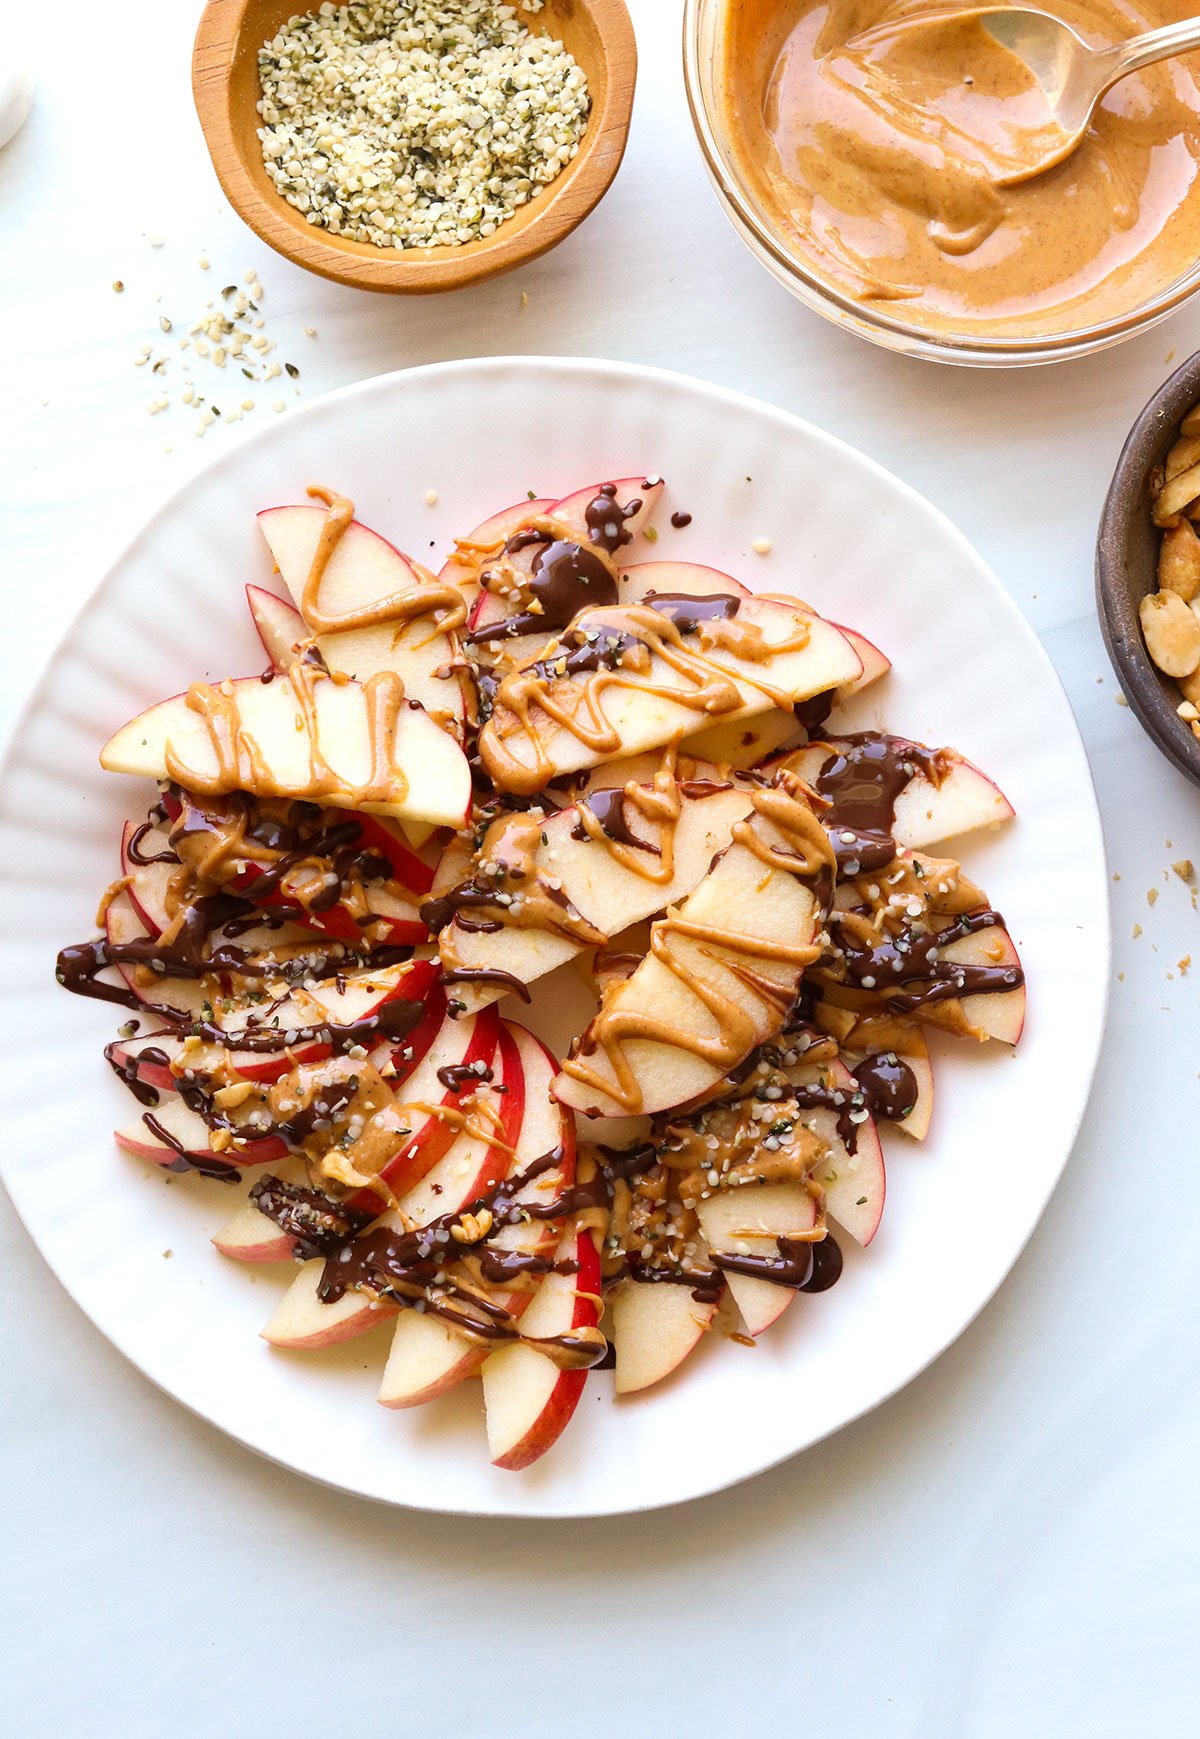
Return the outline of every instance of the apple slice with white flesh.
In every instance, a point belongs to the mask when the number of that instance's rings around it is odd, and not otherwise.
[[[470,770],[460,745],[415,704],[400,703],[393,716],[384,691],[352,681],[339,682],[300,666],[265,683],[260,678],[230,679],[216,688],[203,684],[153,706],[116,732],[100,753],[105,770],[176,781],[189,788],[218,795],[242,789],[257,795],[318,799],[324,804],[456,827],[464,825],[472,802]],[[315,762],[323,763],[331,778],[320,784],[313,778]]]
[[[455,548],[436,575],[440,583],[457,587],[472,607],[472,624],[477,611],[480,593],[479,572],[487,557],[498,557],[507,539],[528,525],[532,518],[547,515],[555,504],[553,497],[530,497],[488,517],[466,536],[455,540]]]
[[[613,985],[556,1081],[555,1092],[562,1102],[585,1115],[624,1115],[668,1109],[706,1095],[752,1049],[778,1031],[806,967],[812,963],[823,918],[794,835],[785,836],[764,810],[781,792],[754,793],[755,814],[747,824],[759,850],[735,839],[679,908],[654,924],[652,951],[628,978]],[[765,862],[758,850],[775,851],[797,864],[796,871]],[[785,799],[814,831],[811,815],[798,800]]]
[[[551,1339],[598,1326],[601,1310],[601,1270],[597,1233],[589,1226],[571,1226],[556,1248],[555,1260],[576,1263],[575,1273],[551,1273],[543,1280],[521,1318],[522,1340],[502,1346],[488,1356],[481,1367],[490,1458],[495,1466],[516,1472],[529,1466],[551,1448],[573,1416],[588,1375],[587,1369],[561,1369],[549,1355],[530,1343],[532,1338]]]
[[[932,781],[917,758],[912,761],[913,775],[896,796],[891,833],[899,845],[910,850],[927,848],[981,828],[993,828],[1012,818],[1015,810],[1006,797],[984,773],[952,749],[930,751],[916,744],[922,757],[935,753],[945,769],[939,783]],[[821,773],[854,744],[849,740],[825,735],[818,740],[767,763],[766,772],[785,766],[819,792]],[[862,767],[865,782],[870,770],[869,763]],[[880,742],[889,741],[885,734],[878,733]]]
[[[1011,989],[968,995],[957,1001],[969,1025],[980,1035],[1013,1046],[1017,1045],[1023,1030],[1026,1011],[1026,989],[1023,982]],[[971,966],[1020,969],[1020,957],[1008,931],[999,925],[950,942],[940,953],[943,960]],[[929,1013],[936,1011],[935,1003]]]
[[[670,881],[659,880],[662,858],[654,851],[632,853],[628,864],[601,839],[592,838],[585,830],[577,804],[545,817],[533,858],[537,874],[595,931],[608,938],[688,895],[706,873],[714,855],[728,845],[734,825],[748,814],[751,793],[731,786],[680,797],[678,818],[674,825]],[[491,931],[466,928],[453,919],[443,934],[446,955],[460,967],[500,972],[526,986],[584,950],[587,942],[551,929],[510,925]],[[503,981],[455,986],[454,995],[470,1009],[503,996],[511,987]],[[621,806],[623,822],[633,836],[655,846],[660,832],[658,825],[639,816],[628,798]],[[489,834],[489,858],[503,860],[503,844],[493,847]],[[591,802],[606,783],[597,776]]]
[[[341,532],[321,574],[315,602],[319,615],[310,620],[309,581],[329,515],[322,505],[301,505],[272,508],[258,514],[258,523],[285,586],[310,632],[316,620],[361,619],[392,599],[398,612],[365,625],[316,633],[316,643],[330,670],[344,673],[363,683],[380,671],[395,671],[402,677],[407,698],[418,701],[437,724],[460,733],[465,720],[468,691],[462,674],[453,668],[460,652],[456,633],[439,627],[459,606],[432,577],[375,532],[353,519]],[[422,613],[405,618],[404,609],[416,608],[422,592],[429,595]]]
[[[712,1254],[778,1258],[780,1237],[809,1240],[818,1223],[817,1203],[803,1183],[779,1182],[720,1190],[698,1201],[696,1214],[706,1243]],[[767,1279],[726,1271],[725,1280],[750,1335],[756,1338],[779,1317],[795,1297],[795,1289]]]
[[[172,1014],[189,1015],[199,1019],[205,1002],[211,1000],[212,984],[201,979],[159,975],[139,969],[138,963],[118,960],[113,962],[114,969],[148,1012],[169,1011],[159,1017],[170,1020]],[[157,938],[144,922],[128,891],[123,890],[109,901],[104,913],[105,938],[110,950],[143,945]]]
[[[440,1147],[435,1133],[427,1137],[412,1166],[405,1171],[405,1161],[413,1155],[413,1144],[382,1169],[378,1177],[396,1191],[410,1185],[394,1206],[377,1219],[373,1229],[410,1229],[461,1210],[510,1170],[524,1110],[524,1091],[519,1052],[506,1033],[500,1032],[497,1053],[503,1060],[493,1083],[499,1118],[484,1140],[476,1131],[477,1126],[461,1127],[436,1114],[427,1120],[437,1130],[449,1129],[449,1139]],[[342,1342],[395,1315],[402,1306],[365,1288],[349,1289],[337,1300],[326,1304],[319,1295],[326,1259],[317,1257],[305,1262],[262,1333],[264,1338],[278,1347],[315,1350]],[[379,1199],[374,1190],[364,1189],[352,1193],[344,1204],[350,1208],[368,1208]],[[448,1100],[460,1095],[448,1092]]]
[[[275,1263],[290,1258],[293,1253],[293,1242],[272,1219],[261,1213],[253,1201],[246,1199],[211,1241],[219,1252],[233,1259],[245,1262]],[[310,1184],[307,1163],[299,1156],[284,1159],[272,1165],[272,1174],[285,1184],[305,1188]]]
[[[800,1120],[823,1140],[828,1150],[811,1173],[824,1192],[827,1215],[864,1247],[875,1236],[884,1208],[886,1185],[884,1158],[877,1128],[858,1083],[844,1062],[832,1060],[821,1063],[799,1063],[785,1069],[788,1078],[798,1090],[809,1088],[845,1097],[842,1105],[801,1106]]]
[[[221,1011],[216,1023],[233,1037],[250,1021],[261,1025],[266,1017],[280,1034],[318,1029],[332,1022],[345,1025],[369,1019],[389,1003],[398,1000],[420,1002],[424,1010],[409,1034],[394,1044],[394,1058],[400,1070],[431,1043],[430,1027],[441,1027],[445,1012],[444,994],[437,980],[437,967],[432,961],[419,960],[346,975],[340,992],[331,980],[314,991],[299,990],[279,1004],[235,1004],[229,1011]],[[206,1044],[193,1065],[202,1070],[208,1062],[222,1060],[240,1079],[271,1083],[299,1063],[319,1061],[331,1054],[331,1042],[317,1033],[297,1040],[280,1050],[263,1050]],[[107,1048],[114,1068],[123,1077],[164,1093],[177,1090],[170,1064],[180,1054],[184,1040],[172,1032],[156,1031],[117,1041]],[[200,982],[170,979],[170,984]]]
[[[859,656],[862,667],[860,674],[838,690],[838,698],[843,699],[859,693],[878,682],[889,673],[892,667],[891,661],[877,645],[856,629],[834,622],[835,626],[846,636]]]
[[[238,1170],[274,1162],[286,1156],[287,1146],[279,1136],[269,1136],[222,1150],[212,1147],[212,1132],[202,1117],[175,1095],[134,1122],[114,1132],[114,1139],[122,1150],[167,1169],[184,1171],[203,1168],[186,1163],[190,1154],[217,1170]],[[153,1119],[154,1126],[146,1121],[147,1116]]]
[[[508,679],[522,686],[521,717],[506,704],[506,682],[498,690],[494,712],[479,734],[480,753],[491,777],[502,789],[532,793],[554,778],[622,756],[660,747],[707,722],[732,722],[800,701],[859,676],[860,658],[840,631],[798,607],[731,594],[669,598],[659,593],[642,603],[582,611],[564,637],[550,646],[543,660]],[[663,641],[665,654],[655,650],[650,626],[641,618],[645,610],[672,618]],[[643,660],[634,667],[621,644],[631,634]],[[617,656],[623,660],[616,671],[608,667]],[[587,722],[594,710],[597,729]]]
[[[281,672],[292,668],[302,657],[301,647],[310,637],[303,618],[292,604],[259,586],[247,585],[246,593],[253,620],[260,639],[275,669]],[[437,830],[435,824],[423,821],[407,820],[398,823],[414,850],[419,851]]]
[[[399,1315],[378,1399],[386,1407],[403,1408],[421,1404],[442,1394],[479,1370],[489,1350],[462,1339],[434,1315],[403,1310]],[[575,1178],[575,1144],[573,1121],[549,1096],[558,1062],[543,1044],[524,1028],[513,1024],[507,1030],[519,1048],[524,1073],[525,1107],[512,1170],[515,1175],[553,1150],[561,1149],[562,1161],[531,1179],[515,1200],[536,1203],[551,1199]],[[547,1254],[560,1235],[551,1221],[532,1220],[504,1227],[489,1240],[490,1247],[532,1255]],[[495,1293],[493,1301],[519,1319],[533,1297],[533,1290]]]
[[[820,1028],[835,1035],[840,1059],[856,1078],[862,1069],[871,1087],[868,1100],[876,1098],[875,1119],[919,1141],[926,1137],[931,1123],[934,1101],[934,1076],[928,1046],[920,1028],[910,1020],[880,1015],[857,1019],[851,1011],[821,1003],[815,1015]],[[895,1114],[905,1104],[912,1105],[905,1115]]]
[[[917,968],[912,979],[892,978],[885,984],[860,985],[820,979],[821,996],[835,1007],[873,1014],[878,1010],[901,1015],[957,1035],[984,1041],[991,1039],[1015,1046],[1021,1037],[1026,1013],[1026,989],[1019,954],[1003,922],[988,921],[997,915],[988,910],[962,915],[962,922],[982,922],[984,927],[942,942],[935,952],[942,969],[932,984]],[[911,932],[916,941],[938,935],[949,936],[958,921],[953,915],[932,911],[929,926]],[[977,977],[972,984],[971,968],[986,968],[996,989],[981,987]],[[956,978],[955,965],[968,969]],[[965,994],[952,995],[955,986]]]
[[[663,487],[661,479],[625,478],[609,484],[593,485],[551,503],[529,503],[523,511],[515,507],[489,524],[495,556],[501,555],[499,544],[540,520],[547,536],[557,532],[554,545],[536,537],[523,547],[506,552],[506,564],[523,579],[532,579],[549,550],[566,543],[590,552],[599,545],[618,566],[643,547],[643,536]],[[547,602],[551,603],[551,616],[544,628],[527,625],[523,633],[512,635],[506,624],[530,613],[520,599],[481,587],[475,598],[468,627],[475,644],[502,656],[507,663],[521,663],[537,657],[555,633],[567,625],[562,609],[565,594],[540,595],[535,584],[536,614],[545,615]],[[614,603],[619,589],[598,557],[565,593],[566,608],[571,616],[587,599],[586,586],[600,584]],[[597,512],[597,505],[608,500],[607,491],[612,491],[610,512]],[[478,531],[470,542],[483,543]]]
[[[761,766],[768,758],[790,752],[805,741],[805,729],[792,709],[776,708],[749,721],[713,725],[688,735],[681,744],[681,752],[730,768],[752,768]],[[834,691],[835,700],[844,700],[877,682],[891,670],[891,663],[878,647],[855,630],[840,623],[832,623],[858,653],[862,666],[859,676]]]
[[[615,1359],[615,1389],[618,1396],[639,1392],[663,1380],[685,1360],[711,1326],[720,1300],[697,1300],[687,1284],[624,1279],[613,1290],[610,1307]]]
[[[758,716],[730,723],[713,724],[687,736],[681,741],[680,752],[714,764],[718,768],[745,769],[757,767],[768,758],[792,747],[803,738],[803,729],[790,709],[774,708]]]
[[[276,671],[288,670],[302,658],[301,646],[311,638],[300,612],[288,601],[259,586],[247,584],[245,591],[254,624],[264,648]]]

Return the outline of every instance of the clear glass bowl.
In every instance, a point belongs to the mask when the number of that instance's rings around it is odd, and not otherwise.
[[[721,28],[728,0],[685,0],[683,53],[685,82],[692,119],[710,177],[727,216],[742,240],[778,281],[809,308],[862,337],[891,350],[936,361],[983,367],[1030,366],[1088,354],[1111,346],[1159,322],[1200,288],[1200,262],[1154,297],[1122,315],[1093,325],[1040,337],[1003,338],[948,332],[938,335],[862,304],[828,281],[790,247],[741,170],[728,139],[722,75],[724,60]]]

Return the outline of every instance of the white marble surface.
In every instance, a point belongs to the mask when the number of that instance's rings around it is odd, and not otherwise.
[[[802,312],[751,262],[717,212],[690,136],[678,69],[678,0],[634,0],[643,59],[630,155],[604,207],[549,259],[479,291],[417,303],[367,297],[303,276],[266,252],[225,207],[205,156],[188,94],[192,5],[129,0],[114,13],[60,0],[52,34],[34,42],[39,88],[28,126],[0,156],[2,575],[7,652],[0,725],[10,727],[67,618],[147,514],[214,452],[272,416],[280,382],[258,389],[260,410],[197,441],[183,410],[146,416],[153,384],[132,360],[165,312],[181,327],[227,282],[257,267],[279,356],[299,363],[304,397],[391,368],[471,353],[566,352],[650,361],[739,387],[797,411],[869,452],[945,508],[991,561],[1043,637],[1067,685],[1093,758],[1112,858],[1117,973],[1107,1046],[1082,1140],[1045,1220],[999,1298],[936,1367],[873,1416],[762,1479],[689,1508],[634,1519],[523,1528],[385,1511],[311,1486],[252,1457],[151,1389],[76,1312],[0,1201],[4,1261],[0,1677],[5,1728],[26,1738],[460,1732],[739,1736],[762,1724],[812,1739],[999,1739],[1013,1732],[1063,1739],[1190,1736],[1200,1695],[1196,1373],[1200,971],[1168,977],[1181,955],[1200,952],[1200,920],[1169,860],[1200,855],[1200,797],[1160,759],[1116,697],[1092,610],[1092,545],[1098,508],[1127,425],[1172,362],[1200,343],[1200,308],[1105,356],[1044,371],[989,375],[890,359]]]

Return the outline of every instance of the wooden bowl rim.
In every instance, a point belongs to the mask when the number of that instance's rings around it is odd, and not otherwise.
[[[265,243],[297,265],[344,285],[388,293],[429,293],[477,284],[541,256],[562,241],[593,211],[615,178],[626,149],[637,73],[637,44],[626,0],[573,0],[595,23],[605,70],[603,99],[593,105],[569,180],[564,174],[544,190],[546,202],[522,228],[508,235],[504,224],[469,253],[448,243],[423,252],[378,249],[369,244],[340,239],[295,215],[303,227],[299,230],[281,196],[265,194],[246,168],[234,128],[231,75],[234,46],[252,0],[207,0],[198,24],[192,55],[192,93],[216,178],[234,210]],[[297,0],[294,11],[315,10],[316,0]],[[627,76],[614,77],[614,68],[627,67]]]
[[[1150,523],[1151,509],[1146,479],[1177,437],[1180,420],[1200,398],[1200,355],[1199,351],[1182,364],[1154,394],[1136,420],[1122,448],[1102,512],[1096,547],[1095,588],[1102,635],[1130,708],[1161,751],[1187,778],[1200,785],[1200,741],[1175,711],[1181,699],[1177,684],[1155,668],[1143,641],[1137,607],[1141,598],[1157,588],[1156,573],[1141,574],[1131,544],[1131,530],[1137,522]]]

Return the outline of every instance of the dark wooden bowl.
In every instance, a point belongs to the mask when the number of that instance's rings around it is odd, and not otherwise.
[[[1157,562],[1161,531],[1153,524],[1148,477],[1177,438],[1179,422],[1200,398],[1200,356],[1199,352],[1183,364],[1157,392],[1136,421],[1120,455],[1101,518],[1096,553],[1096,597],[1104,641],[1126,697],[1139,722],[1171,762],[1192,781],[1200,785],[1200,742],[1176,712],[1182,698],[1176,683],[1159,672],[1146,651],[1137,614],[1141,598],[1157,589]]]

